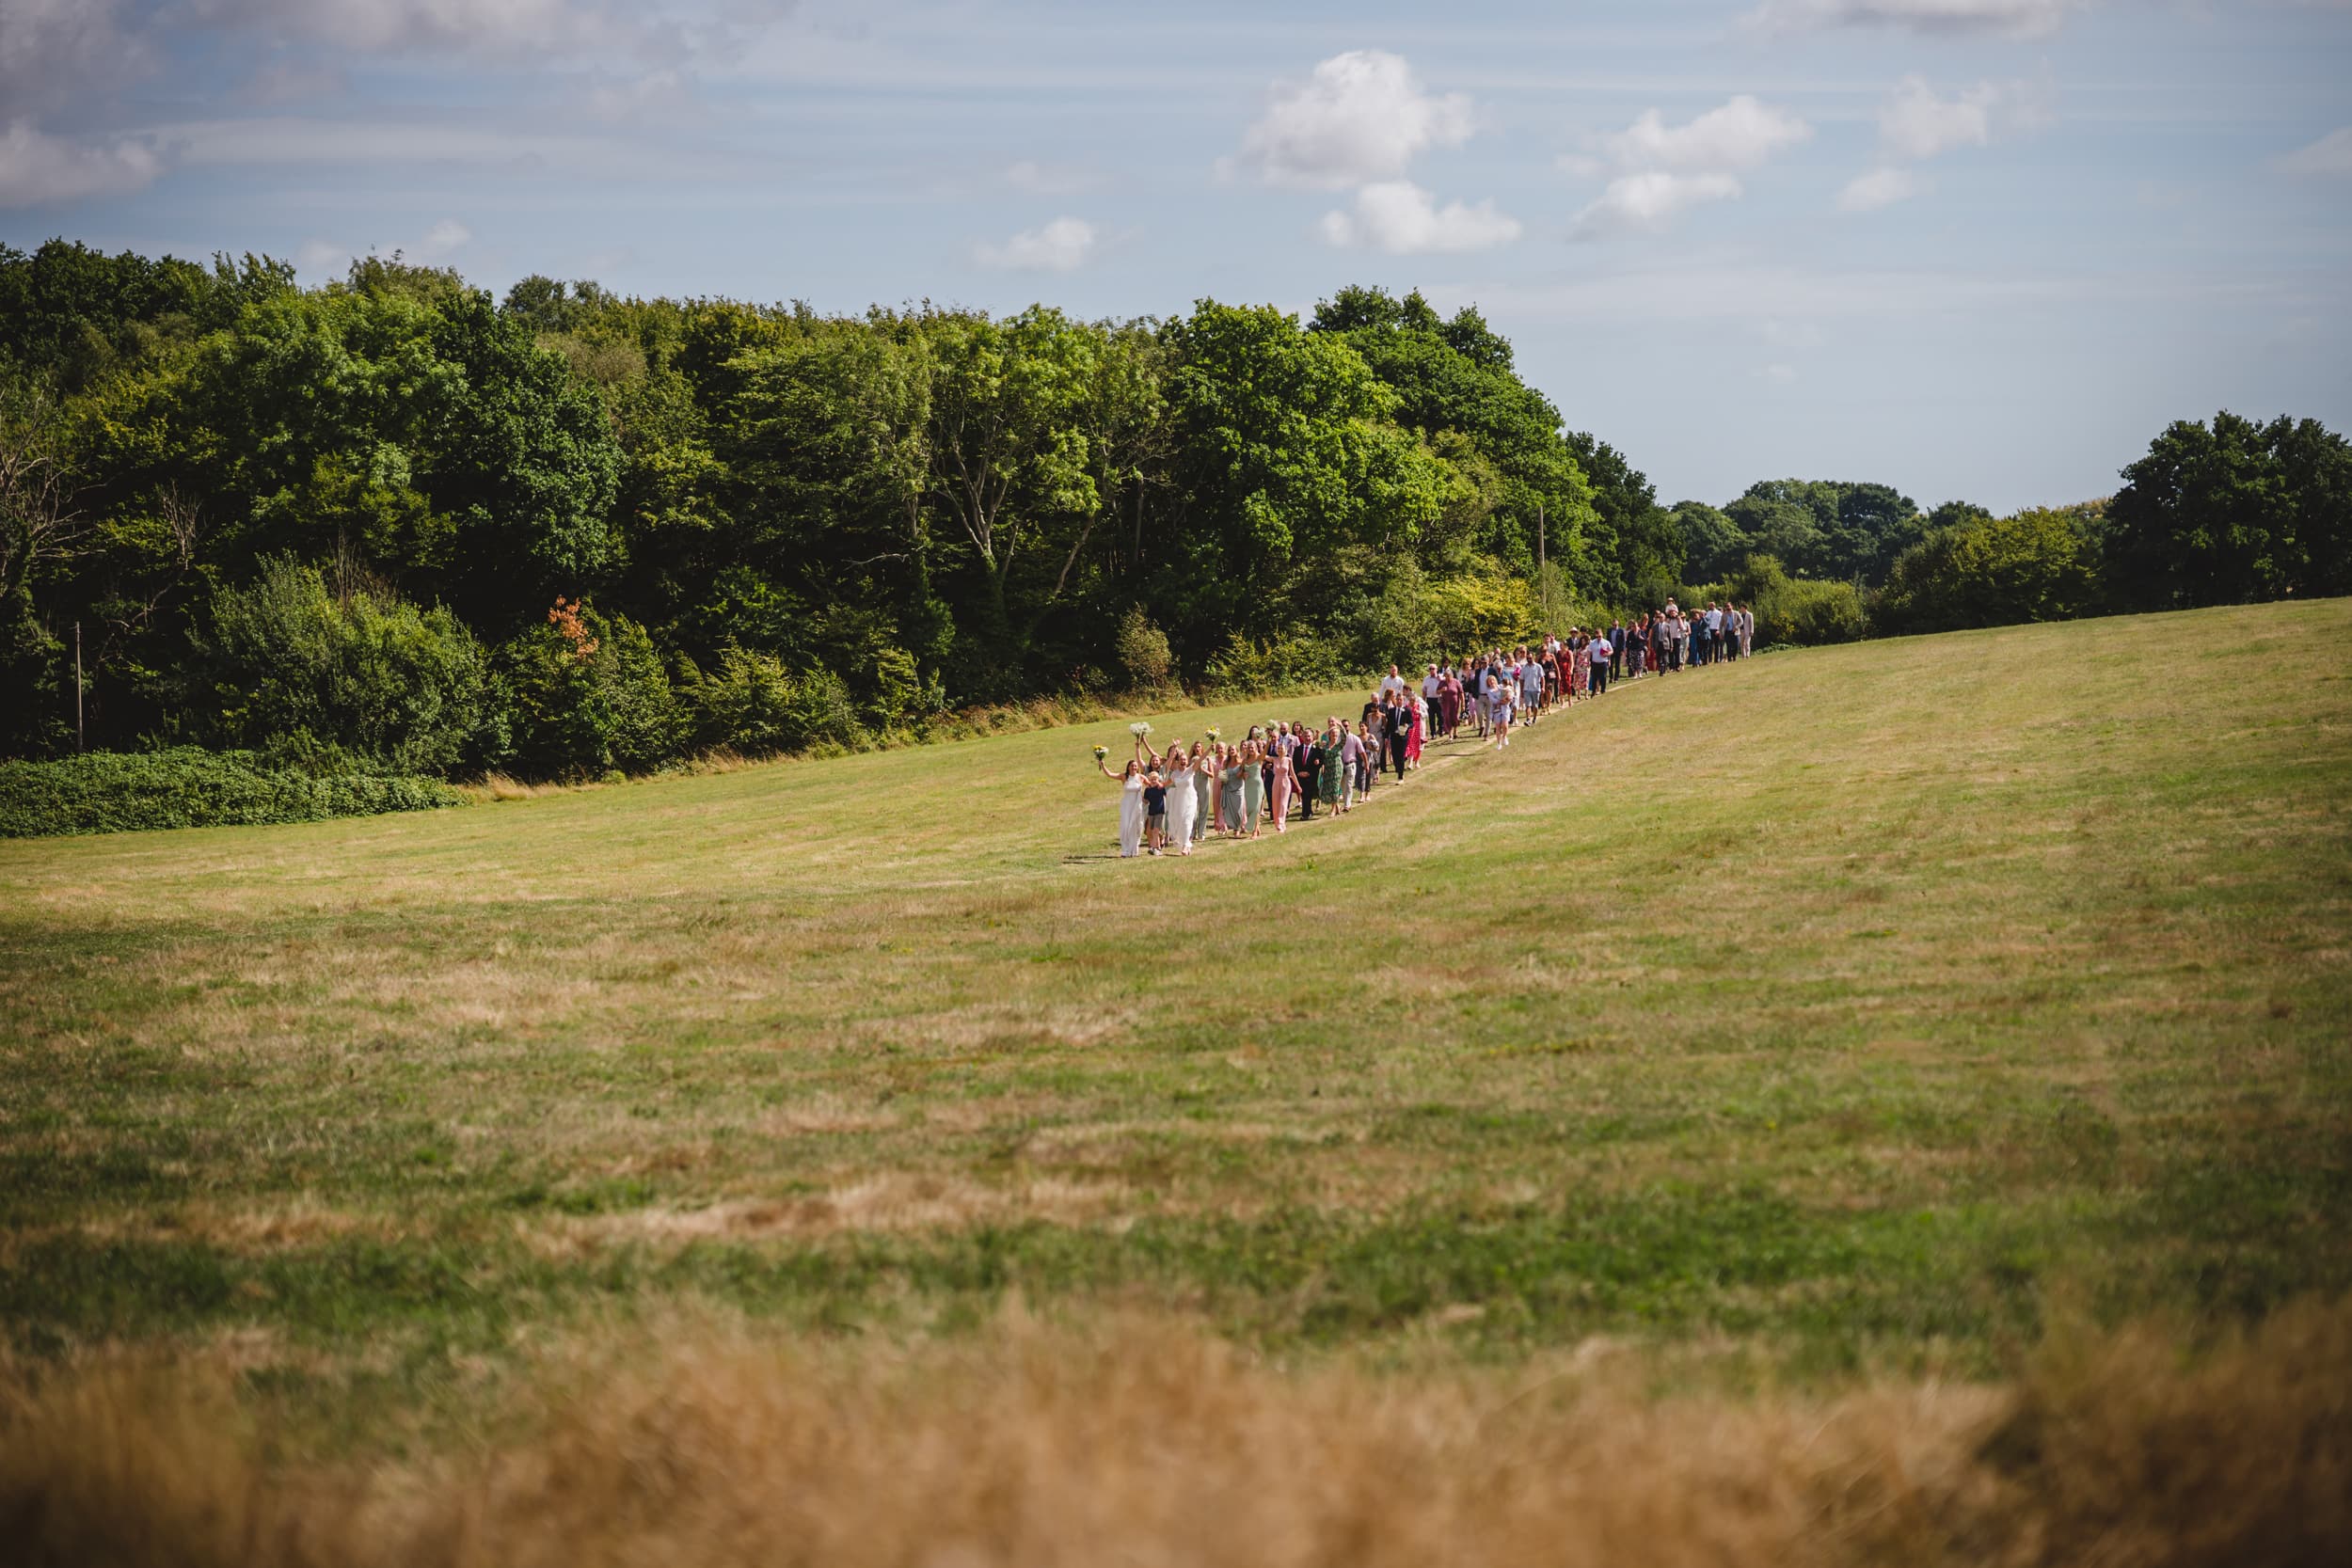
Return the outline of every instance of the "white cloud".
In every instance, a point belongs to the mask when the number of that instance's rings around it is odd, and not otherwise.
[[[1320,226],[1325,240],[1337,246],[1371,246],[1396,255],[1459,253],[1484,249],[1518,239],[1522,230],[1518,220],[1496,210],[1490,199],[1470,206],[1455,200],[1439,209],[1430,192],[1407,181],[1374,182],[1358,190],[1354,214],[1336,211],[1327,214]]]
[[[1751,24],[1772,33],[1806,32],[1843,27],[1885,27],[1932,35],[2002,35],[2019,37],[2043,37],[2058,29],[2068,13],[2087,4],[2089,0],[1770,0],[1749,17]]]
[[[120,139],[105,145],[93,145],[46,134],[22,119],[0,132],[0,208],[65,202],[138,190],[151,182],[163,171],[163,160],[152,145],[141,140]]]
[[[1609,183],[1600,197],[1578,213],[1571,229],[1578,237],[1598,237],[1614,233],[1658,231],[1681,213],[1696,205],[1740,197],[1743,188],[1736,177],[1724,173],[1678,174],[1659,170],[1621,176]]]
[[[1465,94],[1426,94],[1405,58],[1382,51],[1346,52],[1319,63],[1308,82],[1281,87],[1263,116],[1245,132],[1239,161],[1271,183],[1327,189],[1400,179],[1413,157],[1433,148],[1460,146],[1473,131],[1472,103]]]
[[[1744,193],[1738,172],[1756,169],[1777,153],[1810,139],[1812,128],[1802,119],[1741,94],[1681,125],[1668,126],[1657,109],[1645,110],[1627,129],[1597,138],[1601,156],[1569,155],[1560,163],[1572,173],[1591,175],[1616,170],[1599,197],[1585,206],[1574,218],[1570,232],[1579,238],[1661,230],[1681,213],[1703,203],[1737,198]]]
[[[418,248],[420,253],[429,258],[439,258],[465,246],[473,238],[470,230],[453,218],[443,218],[432,226]]]
[[[1799,373],[1795,367],[1784,362],[1775,362],[1762,367],[1756,373],[1764,379],[1776,385],[1788,385],[1796,382]]]
[[[2280,159],[2280,167],[2294,174],[2330,176],[2352,175],[2352,125],[2330,133]]]
[[[1756,167],[1774,154],[1809,139],[1813,131],[1802,119],[1763,103],[1751,95],[1740,95],[1680,126],[1668,127],[1656,108],[1645,111],[1628,129],[1603,137],[1600,144],[1612,162],[1623,169],[1687,172],[1741,170]]]
[[[1987,81],[1963,90],[1949,100],[1940,99],[1924,77],[1915,74],[1904,77],[1879,112],[1881,144],[1891,156],[1915,161],[1923,160],[1963,146],[1986,146],[1993,140],[1994,112],[2006,104],[2014,90]]]
[[[1838,208],[1851,213],[1876,211],[1926,191],[1930,183],[1904,166],[1962,148],[1990,146],[1999,135],[2047,117],[2046,85],[2039,91],[2024,83],[1980,82],[1944,99],[1920,74],[1903,76],[1881,107],[1878,118],[1880,149],[1878,165],[1852,179],[1840,192]]]
[[[1063,215],[1035,230],[1020,232],[1002,245],[982,244],[976,248],[977,259],[984,265],[1017,270],[1069,272],[1084,264],[1095,250],[1099,237],[1096,226],[1085,220]]]
[[[1908,198],[1924,188],[1921,180],[1910,170],[1898,167],[1879,167],[1857,176],[1842,189],[1838,201],[1839,210],[1849,212],[1876,211]]]

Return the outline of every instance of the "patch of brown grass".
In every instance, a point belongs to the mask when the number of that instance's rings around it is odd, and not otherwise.
[[[656,1337],[654,1347],[580,1344],[546,1366],[486,1452],[329,1466],[270,1462],[270,1437],[221,1357],[192,1367],[114,1354],[58,1368],[0,1368],[0,1537],[25,1564],[1041,1564],[1810,1563],[2202,1565],[2336,1563],[2352,1555],[2352,1304],[2290,1307],[2253,1331],[2190,1356],[2179,1337],[2146,1328],[2056,1338],[2010,1387],[1881,1384],[1829,1397],[1644,1396],[1627,1355],[1573,1356],[1500,1376],[1273,1370],[1189,1330],[1133,1320],[1083,1337],[1014,1320],[976,1339],[920,1349],[768,1342],[702,1323]]]

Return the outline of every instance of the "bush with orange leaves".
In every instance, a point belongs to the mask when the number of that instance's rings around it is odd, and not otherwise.
[[[559,594],[548,614],[548,621],[569,646],[576,662],[586,664],[593,658],[600,643],[583,622],[584,597],[568,602]]]

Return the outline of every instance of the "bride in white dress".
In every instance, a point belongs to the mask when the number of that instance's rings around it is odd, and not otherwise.
[[[1119,839],[1121,858],[1133,858],[1139,852],[1145,826],[1144,766],[1139,757],[1127,762],[1121,775],[1110,776],[1105,761],[1098,759],[1098,768],[1105,777],[1116,777],[1121,784]]]
[[[1184,752],[1181,742],[1174,742],[1165,754],[1153,757],[1152,762],[1161,771],[1167,791],[1168,841],[1179,855],[1189,855],[1192,847],[1192,829],[1198,802],[1194,785],[1193,764]]]

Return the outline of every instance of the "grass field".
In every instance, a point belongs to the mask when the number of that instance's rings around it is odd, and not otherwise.
[[[1606,1345],[1636,1351],[1646,1387],[1841,1394],[1876,1378],[1998,1381],[2058,1316],[2228,1325],[2352,1288],[2352,601],[2015,628],[1788,654],[1632,686],[1531,729],[1507,754],[1449,747],[1353,817],[1172,862],[1114,858],[1115,796],[1087,749],[1127,742],[1121,723],[566,793],[423,816],[0,845],[0,1323],[28,1367],[121,1343],[227,1365],[293,1449],[326,1454],[453,1443],[551,1346],[695,1323],[853,1348],[994,1342],[1009,1302],[1078,1335],[1135,1313],[1314,1376],[1504,1378]],[[1153,738],[1333,710],[1339,696],[1170,717]]]

